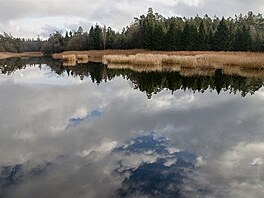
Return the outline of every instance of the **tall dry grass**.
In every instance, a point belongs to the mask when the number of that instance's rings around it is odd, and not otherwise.
[[[53,55],[54,58],[59,59],[63,59],[63,55],[86,55],[89,59],[89,61],[99,62],[103,62],[105,64],[113,63],[116,64],[128,64],[139,65],[147,67],[161,65],[162,67],[165,65],[171,67],[171,68],[181,66],[179,67],[192,68],[211,68],[213,69],[217,68],[221,69],[225,66],[238,66],[242,68],[264,69],[264,53],[240,52],[222,52],[200,51],[157,51],[135,50],[102,50],[100,51],[92,50],[90,51],[73,51],[65,52]]]
[[[25,58],[32,57],[42,57],[43,55],[43,53],[41,52],[28,52],[18,53],[4,52],[0,52],[0,59],[4,59],[8,58],[17,57]]]
[[[255,78],[264,79],[264,70],[244,68],[241,68],[239,75],[245,77],[249,78],[250,77]]]
[[[162,63],[163,58],[167,57],[167,55],[157,54],[138,54],[134,55],[130,56],[129,55],[131,64],[135,65],[150,66],[158,66],[162,64]]]
[[[77,63],[80,64],[84,64],[89,62],[88,55],[82,54],[77,54],[76,59],[77,57]]]
[[[146,73],[155,71],[162,72],[163,70],[163,68],[159,66],[160,65],[148,67],[140,65],[124,64],[118,64],[110,63],[106,66],[110,69],[128,69],[138,72],[148,72]]]
[[[188,55],[175,55],[167,53],[171,55],[168,55],[164,53],[160,54],[152,53],[141,53],[134,55],[107,55],[103,56],[103,63],[106,64],[110,63],[121,64],[129,64],[146,66],[169,65],[180,65],[181,67],[192,68],[210,68],[214,69],[217,68],[221,68],[224,66],[238,66],[246,68],[253,68],[264,69],[264,55],[261,53],[239,53],[218,52],[220,53],[215,52],[215,53],[202,54]]]
[[[169,56],[163,57],[163,59],[161,61],[162,64],[165,65],[180,65],[182,67],[196,67],[197,65],[197,60],[195,56],[187,56],[171,55],[173,56]]]
[[[62,56],[63,60],[63,66],[75,66],[77,63],[77,59],[76,55],[72,54],[73,55],[64,55]]]
[[[204,68],[206,69],[194,68],[181,68],[180,73],[183,76],[189,77],[196,76],[212,76],[215,74],[215,70],[217,69]]]
[[[241,70],[240,66],[232,66],[224,65],[222,68],[222,70],[223,74],[228,75],[240,75]]]
[[[130,56],[122,55],[104,55],[102,60],[103,64],[108,64],[112,63],[119,64],[130,64],[131,62],[131,56],[130,58],[131,54]]]

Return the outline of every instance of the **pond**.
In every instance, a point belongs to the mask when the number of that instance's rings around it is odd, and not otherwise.
[[[264,193],[264,92],[262,71],[242,72],[238,74],[221,70],[209,71],[188,70],[174,71],[141,71],[129,68],[114,68],[98,63],[81,64],[73,67],[63,67],[62,62],[46,58],[32,58],[28,59],[0,59],[0,197],[261,197]]]

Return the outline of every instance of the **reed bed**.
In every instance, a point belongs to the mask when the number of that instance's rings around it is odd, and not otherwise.
[[[222,70],[223,74],[228,75],[240,75],[241,70],[240,66],[230,66],[224,65],[222,68]]]
[[[197,60],[195,56],[187,56],[171,55],[173,56],[169,56],[163,57],[162,62],[163,65],[179,65],[181,67],[196,67],[197,65]]]
[[[15,57],[27,58],[32,57],[42,57],[43,55],[43,53],[41,52],[28,52],[18,53],[4,52],[0,52],[0,59],[3,59]]]
[[[240,52],[222,52],[200,51],[158,51],[134,50],[102,50],[100,51],[92,50],[90,51],[73,51],[65,52],[53,55],[53,58],[60,59],[64,59],[62,56],[75,55],[78,63],[84,63],[83,60],[87,60],[89,57],[89,61],[102,62],[105,64],[129,64],[137,66],[148,67],[158,66],[170,68],[176,67],[191,68],[203,68],[214,69],[216,68],[221,69],[226,66],[235,67],[247,68],[252,69],[264,69],[264,53]],[[85,55],[83,59],[78,61],[77,55]]]
[[[206,68],[207,69],[193,68],[181,68],[180,73],[183,76],[189,77],[196,76],[213,76],[215,73],[216,69],[212,69]]]
[[[245,58],[243,59],[245,60],[241,60],[240,58],[240,66],[243,68],[258,69],[264,69],[264,55],[262,56],[249,56]]]
[[[251,53],[245,54],[247,53],[241,54],[237,53],[239,54],[232,53],[234,54],[211,54],[203,55],[206,62],[208,62],[212,64],[216,64],[222,66],[238,66],[248,68],[260,69],[264,69],[264,54],[258,53]]]
[[[72,67],[77,65],[76,61],[70,60],[66,61],[63,61],[63,66],[68,67]]]
[[[77,59],[76,55],[72,54],[70,55],[64,55],[62,56],[63,60],[63,66],[75,66],[77,63]]]
[[[163,70],[163,68],[162,67],[158,65],[149,67],[142,66],[140,65],[124,64],[118,64],[110,63],[106,66],[110,69],[128,69],[138,72],[150,72],[157,71],[162,72]]]
[[[76,61],[77,60],[76,55],[63,55],[63,57],[62,57],[64,61]]]
[[[131,59],[131,64],[135,65],[150,66],[155,66],[162,65],[162,61],[166,56],[167,58],[167,55],[157,54],[137,54],[133,56],[129,56]]]
[[[245,68],[241,68],[239,75],[243,77],[251,78],[255,78],[264,79],[264,70],[254,69]]]
[[[107,55],[103,57],[103,63],[106,64],[110,63],[123,64],[129,64],[146,66],[161,65],[180,65],[181,67],[192,68],[213,68],[211,69],[220,68],[224,66],[238,66],[248,68],[253,68],[264,69],[264,55],[260,53],[240,53],[216,52],[214,53],[203,54],[185,55],[169,55],[162,53],[163,54],[149,53],[141,53],[134,55]]]
[[[172,64],[168,65],[162,65],[162,71],[169,72],[180,72],[181,68],[182,67],[178,64]]]
[[[133,69],[133,66],[129,64],[118,64],[110,63],[106,66],[110,69]]]
[[[83,54],[79,54],[75,57],[77,57],[77,63],[80,64],[84,64],[89,62],[88,55]]]
[[[104,55],[102,60],[103,64],[115,63],[116,64],[130,64],[131,62],[131,56],[133,55],[128,56],[124,55]]]

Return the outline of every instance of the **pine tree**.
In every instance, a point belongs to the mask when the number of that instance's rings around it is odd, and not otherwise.
[[[217,30],[214,37],[214,49],[218,51],[224,50],[223,51],[229,50],[229,36],[228,29],[225,23],[225,19],[223,17],[219,24],[217,28]]]
[[[188,50],[188,48],[190,44],[190,39],[191,35],[190,28],[188,21],[185,23],[185,25],[182,33],[181,40],[181,45],[180,49],[183,50]]]
[[[197,45],[197,50],[202,50],[200,51],[205,50],[206,50],[206,34],[203,19],[200,23],[198,33],[198,38],[197,42],[198,46]]]

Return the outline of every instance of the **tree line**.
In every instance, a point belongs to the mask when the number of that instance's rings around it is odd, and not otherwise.
[[[247,15],[237,15],[233,18],[217,18],[219,17],[210,18],[207,14],[203,17],[197,16],[189,18],[175,16],[166,18],[159,14],[154,12],[152,8],[149,8],[147,14],[139,17],[135,17],[133,23],[125,28],[120,32],[114,31],[111,27],[101,26],[97,24],[91,27],[89,31],[84,31],[81,26],[75,31],[68,31],[64,34],[58,31],[52,34],[46,41],[34,40],[26,40],[15,38],[8,34],[0,35],[0,51],[10,51],[14,52],[29,51],[36,51],[40,50],[47,54],[65,51],[80,50],[127,49],[167,50],[188,50],[201,51],[205,50],[222,51],[264,51],[264,20],[261,14],[255,14],[249,11]]]
[[[207,90],[212,91],[216,91],[218,94],[223,91],[228,91],[233,94],[240,93],[243,98],[248,94],[253,94],[261,88],[264,84],[263,79],[250,77],[235,76],[223,74],[222,70],[216,70],[214,74],[209,76],[200,76],[196,75],[192,76],[185,76],[178,72],[173,71],[161,72],[139,72],[128,69],[109,69],[106,65],[99,63],[95,63],[83,64],[86,66],[78,66],[71,68],[63,67],[62,62],[61,61],[57,61],[51,58],[41,57],[43,58],[21,59],[17,58],[5,59],[0,60],[0,73],[8,75],[12,74],[17,70],[25,69],[28,65],[37,65],[41,68],[43,64],[48,65],[55,72],[59,75],[65,75],[65,71],[70,76],[74,76],[79,78],[82,80],[85,78],[90,78],[92,82],[98,84],[109,81],[117,77],[122,77],[130,81],[133,88],[145,93],[149,99],[154,95],[165,89],[174,92],[178,90],[197,92],[203,93]]]

